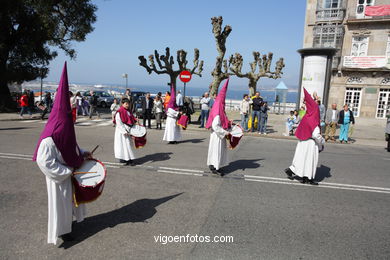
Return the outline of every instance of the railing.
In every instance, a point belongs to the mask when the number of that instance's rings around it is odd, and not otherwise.
[[[343,36],[344,34],[344,26],[342,25],[338,25],[326,24],[324,25],[318,25],[314,26],[313,31],[313,35],[314,37],[319,36],[325,34],[334,34],[337,36]]]
[[[345,15],[345,10],[341,9],[321,9],[316,11],[316,20],[317,22],[326,21],[341,21],[344,19]]]

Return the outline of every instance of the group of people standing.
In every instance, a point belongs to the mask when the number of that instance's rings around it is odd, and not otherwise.
[[[256,92],[252,98],[248,94],[244,94],[242,102],[240,104],[241,126],[243,127],[245,132],[250,131],[248,126],[249,122],[249,119],[251,119],[251,132],[255,132],[256,131],[260,134],[267,135],[267,131],[268,111],[269,110],[268,105],[263,99],[260,95],[260,92]],[[249,116],[251,110],[251,118]],[[257,121],[257,127],[255,126]]]

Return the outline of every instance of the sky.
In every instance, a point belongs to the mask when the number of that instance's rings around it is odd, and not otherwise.
[[[93,32],[88,34],[84,42],[72,42],[77,54],[76,60],[72,60],[61,51],[57,57],[49,64],[50,72],[45,81],[51,81],[58,82],[64,61],[68,61],[68,74],[70,83],[89,84],[104,84],[125,85],[125,80],[121,74],[128,73],[128,87],[157,86],[165,86],[169,80],[169,76],[165,74],[159,75],[153,74],[149,75],[144,68],[139,65],[138,56],[142,55],[146,57],[158,50],[160,54],[165,53],[165,47],[169,47],[176,58],[176,50],[183,49],[187,51],[188,67],[192,69],[193,49],[197,47],[200,51],[200,60],[204,60],[204,68],[202,77],[193,76],[187,87],[202,88],[207,89],[212,80],[210,73],[214,67],[217,54],[214,37],[212,33],[211,16],[223,16],[223,26],[227,24],[232,25],[232,31],[226,41],[226,53],[225,58],[238,52],[244,57],[243,73],[250,69],[248,64],[253,61],[252,51],[258,51],[263,54],[270,52],[274,53],[272,69],[279,57],[283,57],[286,65],[282,79],[289,88],[295,88],[298,84],[300,57],[297,52],[303,45],[303,35],[306,0],[280,0],[276,1],[256,0],[227,0],[223,1],[215,0],[182,1],[172,0],[129,1],[125,0],[96,0],[92,2],[99,8],[96,13],[97,17]],[[248,85],[248,79],[241,79],[233,76],[229,85],[239,89],[246,89]],[[262,86],[276,86],[280,80],[261,78],[258,84],[258,88]]]

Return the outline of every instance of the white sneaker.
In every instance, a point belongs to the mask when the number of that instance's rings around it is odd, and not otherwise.
[[[260,135],[263,133],[259,132],[257,133]]]
[[[262,133],[265,135],[267,135],[267,133]]]

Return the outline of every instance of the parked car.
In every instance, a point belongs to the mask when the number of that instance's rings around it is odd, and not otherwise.
[[[94,91],[95,95],[99,96],[98,97],[98,106],[104,108],[110,107],[113,102],[113,101],[115,97],[111,95],[104,91]],[[90,93],[91,92],[87,91],[82,94],[85,97],[90,97]]]

